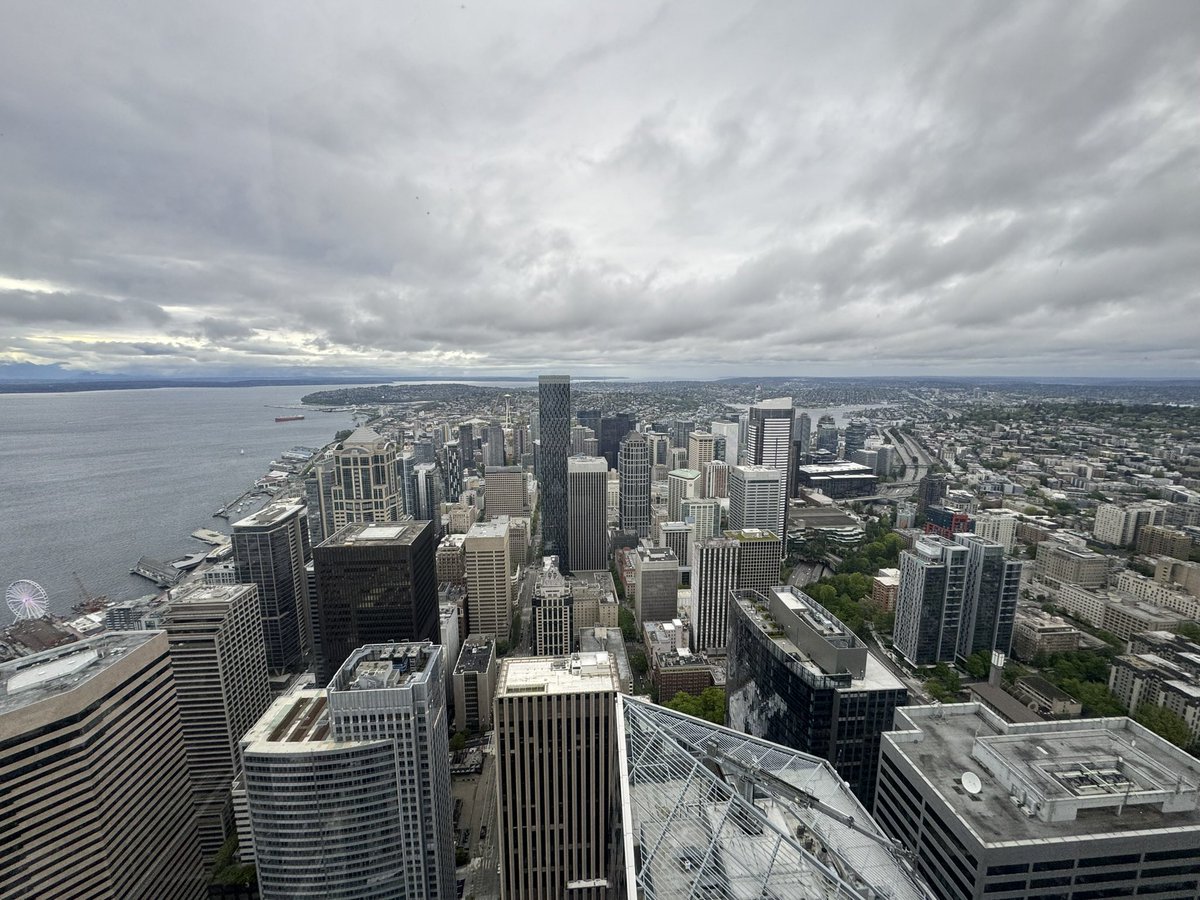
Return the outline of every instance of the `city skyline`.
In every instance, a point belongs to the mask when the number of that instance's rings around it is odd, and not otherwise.
[[[345,11],[193,8],[133,16],[101,5],[72,18],[48,8],[25,8],[0,42],[4,240],[0,249],[0,364],[65,364],[71,371],[189,376],[316,370],[454,376],[559,371],[588,376],[718,377],[735,374],[895,374],[1198,375],[1195,224],[1199,23],[1188,4],[990,7],[933,3],[877,6],[867,15],[816,4],[731,7],[615,4],[588,10],[470,5]]]

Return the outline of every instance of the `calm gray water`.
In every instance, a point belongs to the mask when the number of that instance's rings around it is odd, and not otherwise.
[[[80,598],[71,574],[76,571],[88,590],[114,599],[138,596],[153,591],[153,584],[128,573],[142,554],[168,561],[205,548],[189,534],[202,527],[228,532],[228,522],[211,514],[253,484],[279,454],[297,444],[318,447],[331,441],[336,431],[352,425],[350,414],[305,411],[305,421],[276,424],[273,418],[293,412],[269,406],[293,404],[320,387],[180,388],[52,394],[0,394],[0,591],[17,578],[35,579],[49,592],[51,610],[65,615]],[[10,622],[8,609],[0,606],[0,625]]]

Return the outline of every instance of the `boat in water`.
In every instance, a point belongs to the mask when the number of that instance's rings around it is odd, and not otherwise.
[[[279,416],[275,417],[275,422],[280,423],[303,420],[305,419],[305,415],[289,415],[285,416]]]

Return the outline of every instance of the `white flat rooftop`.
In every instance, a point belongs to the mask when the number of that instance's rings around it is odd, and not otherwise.
[[[605,650],[587,653],[579,653],[566,657],[530,657],[505,659],[501,666],[496,691],[496,697],[530,693],[562,694],[620,690],[613,657]]]

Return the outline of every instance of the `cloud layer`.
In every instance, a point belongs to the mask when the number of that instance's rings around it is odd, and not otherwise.
[[[1188,0],[1141,4],[876,3],[650,4],[413,3],[398,4],[22,4],[0,37],[0,361],[59,362],[83,369],[156,373],[254,371],[292,364],[429,373],[565,370],[595,374],[662,375],[910,373],[1200,374],[1200,16]]]

